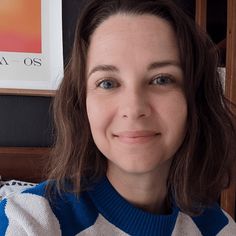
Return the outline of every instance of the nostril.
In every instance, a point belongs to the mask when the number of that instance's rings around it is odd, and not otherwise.
[[[140,114],[139,118],[140,117],[145,117],[146,115],[144,114]]]
[[[134,118],[135,117],[140,118],[148,116],[144,113],[140,114],[133,115],[135,114],[125,115],[125,114],[121,117],[126,118]]]
[[[143,103],[137,103],[127,102],[123,104],[122,104],[119,109],[119,112],[122,118],[134,119],[138,119],[148,117],[151,115],[151,108],[149,104]]]

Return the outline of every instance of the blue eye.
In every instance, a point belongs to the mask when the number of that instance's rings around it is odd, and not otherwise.
[[[103,80],[97,84],[97,87],[103,88],[104,89],[108,89],[106,90],[111,89],[112,89],[116,87],[118,87],[118,86],[117,82],[110,80]]]
[[[155,77],[151,82],[151,84],[158,85],[165,85],[173,83],[173,80],[170,76],[166,75],[162,75]]]

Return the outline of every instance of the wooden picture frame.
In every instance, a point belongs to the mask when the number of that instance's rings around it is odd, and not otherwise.
[[[3,5],[0,9],[0,20],[5,23],[0,28],[0,94],[44,96],[54,96],[55,92],[63,77],[63,53],[62,30],[62,0],[23,0],[21,1],[13,0],[0,2]],[[20,21],[18,29],[14,24],[8,24],[9,19],[16,23]],[[30,14],[30,10],[34,11],[35,17]],[[27,5],[24,8],[23,4]],[[12,6],[14,3],[14,9]]]

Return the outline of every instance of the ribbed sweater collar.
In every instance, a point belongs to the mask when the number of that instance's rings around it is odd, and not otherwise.
[[[91,191],[89,191],[89,195],[98,211],[111,223],[125,232],[131,235],[149,235],[147,236],[156,235],[162,235],[166,236],[171,235],[176,222],[177,216],[179,211],[177,207],[172,207],[172,212],[168,215],[159,215],[146,212],[140,209],[135,207],[125,200],[114,188],[110,183],[107,177],[103,177],[100,182],[95,185]]]

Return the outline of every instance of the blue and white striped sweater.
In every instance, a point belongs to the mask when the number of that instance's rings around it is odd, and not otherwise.
[[[25,191],[21,193],[17,193],[3,200],[0,205],[0,236],[22,236],[26,235],[31,236],[55,236],[59,235],[68,236],[77,236],[82,235],[87,236],[94,235],[118,235],[123,236],[127,235],[148,236],[156,235],[165,236],[196,236],[200,235],[209,236],[217,235],[222,236],[232,236],[236,235],[236,223],[224,212],[216,204],[214,207],[206,209],[202,215],[197,217],[191,217],[181,212],[174,206],[170,215],[156,215],[149,213],[137,208],[130,204],[117,193],[105,176],[101,181],[94,186],[91,190],[81,194],[79,200],[74,194],[66,193],[61,197],[56,197],[52,204],[44,197],[46,183],[45,182]]]

